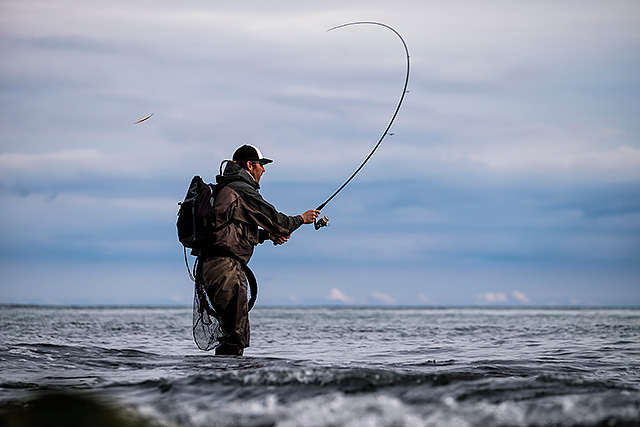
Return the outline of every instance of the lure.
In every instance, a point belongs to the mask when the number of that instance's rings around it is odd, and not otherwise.
[[[143,118],[133,123],[136,124],[137,124],[147,120],[148,119],[152,116],[153,116],[154,113],[152,113]]]

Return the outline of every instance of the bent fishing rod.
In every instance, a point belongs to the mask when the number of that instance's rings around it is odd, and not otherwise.
[[[383,23],[372,21],[357,21],[335,26],[326,31],[330,31],[349,26],[366,24],[367,25],[376,25],[384,27],[394,32],[402,42],[406,55],[406,75],[404,85],[400,99],[394,112],[392,117],[378,141],[372,150],[360,165],[344,183],[326,200],[315,209],[321,210],[338,194],[339,194],[360,171],[373,155],[386,137],[397,115],[404,100],[408,85],[410,69],[410,55],[406,43],[400,34],[392,27]],[[314,222],[315,228],[317,230],[328,225],[329,218],[326,216]]]

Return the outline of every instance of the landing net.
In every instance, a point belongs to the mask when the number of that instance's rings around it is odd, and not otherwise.
[[[208,351],[216,348],[219,344],[219,339],[224,335],[217,315],[211,304],[208,297],[200,274],[196,273],[195,287],[193,309],[193,335],[196,345],[202,350]]]

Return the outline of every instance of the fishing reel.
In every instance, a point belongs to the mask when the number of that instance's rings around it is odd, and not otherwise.
[[[326,216],[323,217],[315,221],[314,224],[316,230],[321,229],[319,228],[324,227],[328,226],[328,224],[329,218]]]

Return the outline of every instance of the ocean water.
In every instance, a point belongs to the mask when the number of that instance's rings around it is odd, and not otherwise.
[[[640,426],[640,309],[570,308],[429,308],[331,307],[257,307],[251,312],[252,344],[243,357],[219,357],[197,349],[191,338],[191,307],[68,307],[0,306],[0,424],[17,425],[16,418],[36,415],[49,417],[47,425],[56,425],[56,414],[80,416],[74,398],[97,402],[137,425],[180,426]],[[52,396],[65,396],[45,412],[38,410],[37,402]]]

